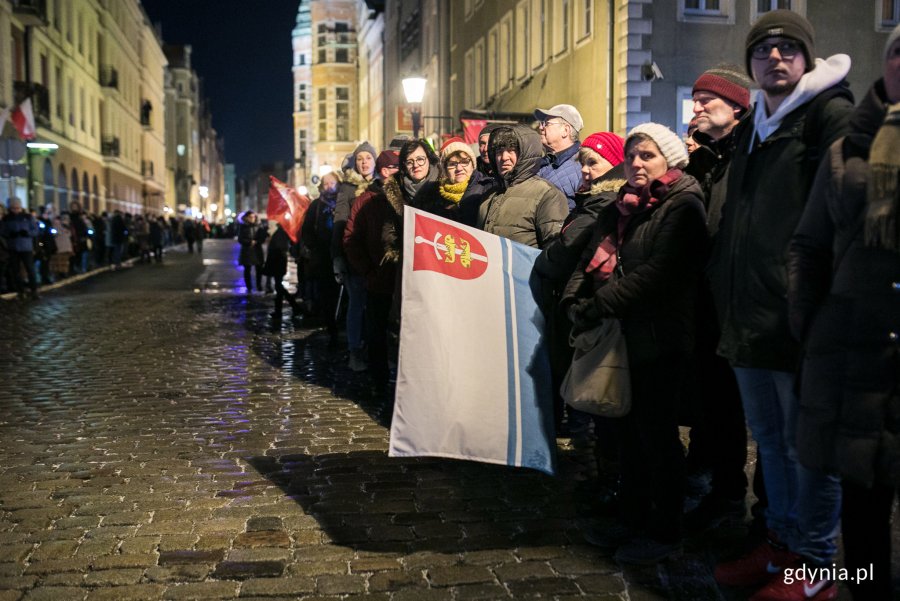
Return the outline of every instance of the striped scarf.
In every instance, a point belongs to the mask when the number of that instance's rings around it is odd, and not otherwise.
[[[869,159],[869,172],[867,186],[867,212],[865,222],[865,242],[867,246],[900,252],[900,130],[900,102],[889,106],[884,122],[873,139]]]

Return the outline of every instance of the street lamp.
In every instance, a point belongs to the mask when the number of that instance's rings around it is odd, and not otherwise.
[[[410,105],[414,140],[418,138],[421,125],[421,103],[424,96],[427,80],[422,77],[407,77],[402,80],[405,98]]]

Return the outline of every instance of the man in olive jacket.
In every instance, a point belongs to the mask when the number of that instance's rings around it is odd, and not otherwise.
[[[753,599],[804,599],[816,594],[815,599],[834,599],[838,593],[834,582],[777,577],[778,568],[830,566],[835,553],[840,501],[840,486],[838,477],[797,464],[795,443],[798,402],[793,385],[800,349],[789,330],[787,298],[787,249],[802,212],[821,156],[834,140],[846,133],[853,102],[843,82],[850,68],[850,58],[840,53],[825,60],[815,59],[813,27],[806,19],[787,9],[767,12],[752,26],[746,41],[746,68],[761,89],[751,118],[742,121],[735,133],[735,149],[728,178],[727,196],[709,270],[722,333],[717,351],[734,367],[748,424],[760,450],[768,502],[765,521],[772,536],[748,555],[716,567],[715,578],[722,584],[733,586],[763,586]]]
[[[569,212],[566,198],[559,189],[536,175],[541,165],[542,149],[539,134],[526,126],[517,125],[510,127],[499,127],[492,132],[489,143],[489,155],[499,187],[482,204],[479,211],[478,226],[485,231],[537,248],[542,248],[559,235],[562,223]]]

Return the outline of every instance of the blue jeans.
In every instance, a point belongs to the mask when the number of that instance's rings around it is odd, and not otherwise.
[[[766,511],[767,526],[793,551],[820,565],[830,565],[836,551],[836,538],[839,526],[841,491],[840,479],[835,475],[804,467],[797,461],[796,444],[797,422],[799,402],[793,390],[794,377],[792,373],[761,369],[734,367],[748,426],[760,449],[763,473],[769,505]]]
[[[361,349],[363,342],[364,315],[366,302],[366,288],[365,277],[351,273],[344,280],[345,289],[348,295],[348,306],[346,320],[346,331],[349,350]]]

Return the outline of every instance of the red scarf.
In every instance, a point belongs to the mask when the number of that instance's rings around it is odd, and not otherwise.
[[[598,280],[607,281],[617,266],[617,255],[618,241],[622,239],[625,229],[633,216],[649,210],[659,204],[668,193],[671,185],[679,179],[683,174],[682,170],[673,168],[668,170],[663,176],[638,189],[626,182],[619,191],[615,206],[619,210],[616,232],[608,234],[600,243],[594,255],[585,270],[586,273],[597,272],[593,275]]]

